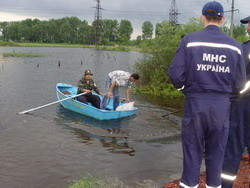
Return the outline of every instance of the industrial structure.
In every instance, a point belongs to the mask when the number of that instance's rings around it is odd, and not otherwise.
[[[178,21],[178,17],[177,16],[181,13],[178,13],[177,4],[176,5],[176,0],[172,0],[172,1],[169,12],[169,22],[174,25],[177,25]]]
[[[101,10],[103,10],[102,6],[101,8],[100,0],[95,0],[97,1],[97,5],[94,7],[92,7],[96,9],[95,14],[94,24],[95,30],[95,45],[97,46],[99,44],[101,37],[102,21],[102,17]]]

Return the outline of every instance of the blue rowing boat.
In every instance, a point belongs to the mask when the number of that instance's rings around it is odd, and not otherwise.
[[[92,117],[96,119],[103,120],[117,119],[130,116],[135,114],[137,112],[137,108],[135,106],[132,110],[120,111],[116,111],[112,110],[113,106],[113,99],[110,99],[106,110],[97,109],[90,104],[91,103],[87,104],[77,101],[76,99],[72,98],[72,99],[65,100],[60,102],[65,108],[78,113],[86,115]],[[77,94],[77,87],[75,87],[71,85],[62,83],[58,83],[56,86],[56,91],[58,100],[61,100],[66,98],[71,97]],[[102,96],[93,93],[93,94],[99,96],[102,100]],[[121,102],[120,105],[122,104]]]

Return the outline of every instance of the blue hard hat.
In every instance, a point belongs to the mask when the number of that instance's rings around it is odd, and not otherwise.
[[[211,1],[211,2],[206,3],[203,8],[202,10],[202,14],[205,15],[218,16],[222,16],[224,15],[224,11],[223,7],[220,3],[215,1]],[[214,10],[215,12],[213,13],[209,11],[206,10]]]

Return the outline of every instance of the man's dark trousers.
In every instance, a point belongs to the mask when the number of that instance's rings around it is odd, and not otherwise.
[[[85,95],[77,97],[77,100],[83,103],[87,104],[89,102],[95,107],[99,109],[100,109],[100,105],[101,101],[99,97],[95,95],[91,94],[92,95]]]
[[[222,94],[216,94],[210,93],[208,94],[197,94],[195,95],[191,94],[186,96],[185,111],[183,120],[182,125],[182,139],[184,159],[184,167],[181,182],[186,185],[194,187],[199,184],[199,177],[200,167],[202,160],[203,153],[205,152],[206,174],[206,182],[208,186],[215,187],[221,185],[221,181],[220,177],[222,165],[224,157],[224,151],[226,146],[226,142],[228,137],[229,123],[229,114],[230,104],[229,97]]]
[[[236,178],[237,173],[240,163],[245,147],[247,147],[249,153],[250,145],[250,97],[247,97],[243,98],[238,98],[232,101],[230,117],[230,127],[228,140],[225,155],[223,166],[223,174],[232,178]],[[225,188],[232,188],[233,184],[233,179],[231,180],[223,178],[222,179],[222,187]]]

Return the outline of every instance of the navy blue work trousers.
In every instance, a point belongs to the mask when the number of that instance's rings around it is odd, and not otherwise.
[[[182,132],[181,132],[183,152],[183,173],[180,181],[184,186],[182,187],[196,187],[199,183],[199,175],[203,156],[205,153],[206,177],[206,185],[213,187],[217,187],[221,185],[221,178],[220,178],[224,156],[224,153],[228,136],[229,128],[229,118],[230,102],[229,97],[221,94],[191,94],[186,96],[184,115],[182,123]]]
[[[91,95],[86,95],[78,96],[77,99],[79,101],[86,104],[89,102],[95,107],[99,109],[100,109],[100,106],[101,100],[99,96],[90,94]]]
[[[250,98],[239,98],[233,101],[232,101],[230,117],[230,124],[229,135],[225,153],[224,161],[223,166],[223,174],[229,177],[236,177],[242,155],[244,151],[245,147],[247,147],[249,153],[250,147]],[[233,185],[233,179],[227,178],[222,178],[222,187],[225,188],[231,188]]]

